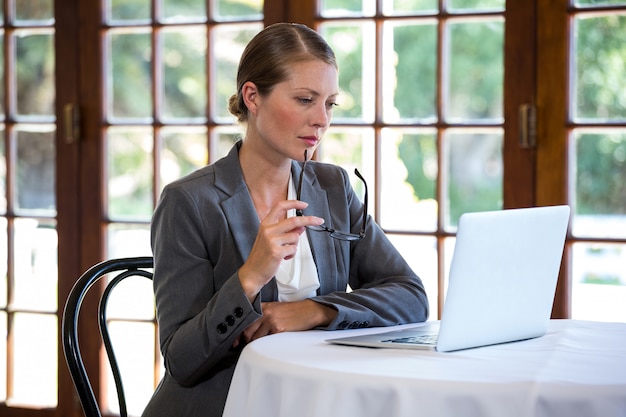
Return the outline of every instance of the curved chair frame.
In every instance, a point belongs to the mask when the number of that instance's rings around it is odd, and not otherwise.
[[[110,273],[119,272],[106,286],[100,299],[99,308],[99,327],[113,375],[116,387],[121,417],[127,417],[126,400],[120,373],[111,342],[107,326],[106,313],[106,308],[110,294],[117,284],[126,278],[133,276],[141,276],[152,280],[153,273],[147,270],[153,268],[153,257],[137,257],[135,258],[125,258],[108,260],[95,265],[85,272],[75,283],[68,297],[63,314],[62,323],[62,341],[65,358],[84,412],[87,417],[103,417],[100,410],[83,362],[78,339],[78,322],[81,305],[89,289],[103,277]]]

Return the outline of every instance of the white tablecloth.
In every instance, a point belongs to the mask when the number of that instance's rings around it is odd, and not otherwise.
[[[626,417],[626,323],[607,323],[566,320],[552,320],[546,336],[526,341],[448,353],[390,349],[374,349],[331,345],[325,342],[327,338],[384,331],[388,329],[364,329],[335,332],[314,331],[278,334],[259,339],[245,348],[237,366],[228,397],[224,417],[331,417],[402,417],[406,416],[451,417],[538,417],[542,416],[583,417]]]

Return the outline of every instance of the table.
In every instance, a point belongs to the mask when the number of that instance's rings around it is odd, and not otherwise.
[[[519,342],[448,353],[392,349],[374,349],[332,345],[325,342],[327,338],[376,332],[382,329],[362,329],[333,332],[315,331],[276,334],[256,340],[245,348],[236,368],[223,417],[352,417],[402,417],[406,416],[453,417],[541,417],[545,416],[582,417],[626,417],[626,323],[610,323],[569,320],[551,320],[547,334],[540,338]],[[412,324],[399,327],[416,327]]]

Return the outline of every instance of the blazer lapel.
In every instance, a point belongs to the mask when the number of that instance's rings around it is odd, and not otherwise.
[[[217,162],[215,166],[215,184],[225,195],[220,203],[224,214],[229,224],[233,239],[240,252],[241,257],[245,260],[248,256],[253,244],[259,228],[259,221],[246,185],[244,181],[238,157],[240,142],[238,142],[231,150],[225,158]]]
[[[244,262],[249,255],[259,230],[259,220],[247,187],[243,178],[238,156],[239,148],[242,142],[238,142],[225,158],[216,163],[215,180],[216,186],[227,195],[221,202],[221,206],[230,228],[232,236],[240,256],[240,262]],[[268,301],[277,299],[277,287],[274,279],[262,289],[261,300]]]

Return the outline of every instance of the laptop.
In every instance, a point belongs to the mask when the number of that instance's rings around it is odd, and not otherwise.
[[[329,343],[356,346],[391,348],[436,350],[440,352],[446,352],[530,339],[546,334],[551,313],[570,214],[570,206],[549,206],[463,214],[459,221],[454,251],[449,274],[449,282],[442,316],[440,322],[429,322],[417,327],[366,335],[328,339]]]

